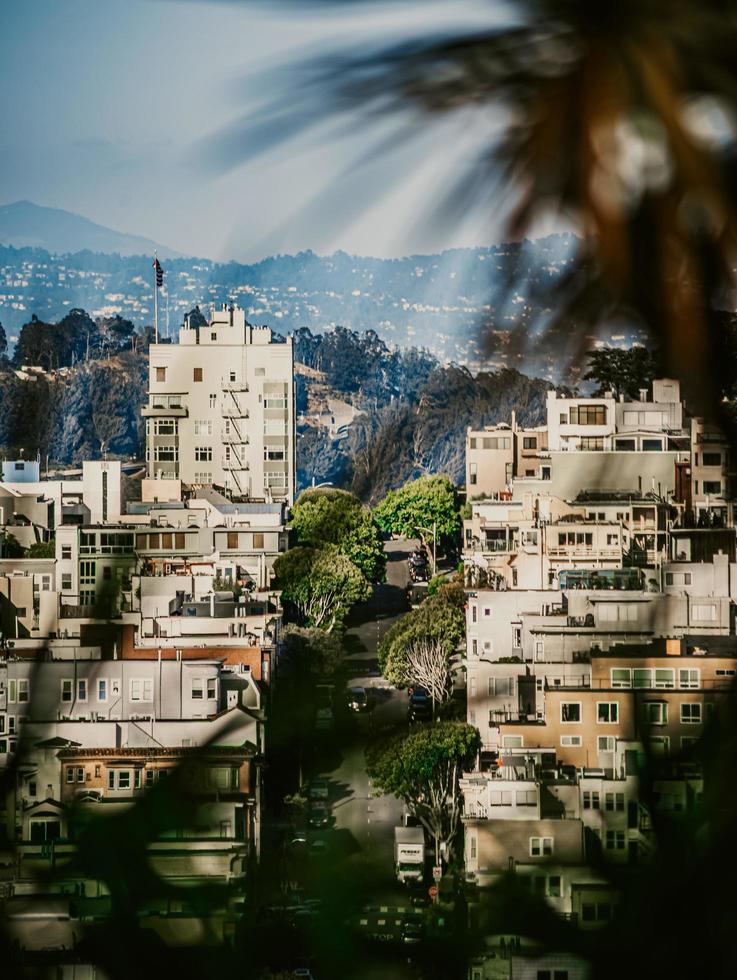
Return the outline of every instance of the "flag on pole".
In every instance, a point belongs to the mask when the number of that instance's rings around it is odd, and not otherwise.
[[[153,268],[155,269],[156,287],[160,289],[163,285],[164,271],[157,257],[153,261]]]

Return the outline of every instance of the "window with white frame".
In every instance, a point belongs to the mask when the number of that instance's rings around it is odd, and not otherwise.
[[[582,747],[582,737],[579,735],[561,735],[560,740],[561,747]]]
[[[679,670],[679,687],[682,689],[698,689],[700,685],[700,670],[697,668],[685,668]]]
[[[554,839],[551,837],[530,837],[529,842],[530,852],[530,856],[552,856]]]
[[[625,830],[606,830],[605,845],[607,850],[624,850],[625,846]]]
[[[8,682],[8,703],[21,703],[28,702],[29,698],[29,683],[28,679],[10,679]]]
[[[600,810],[600,795],[599,791],[583,791],[583,810],[593,809]]]
[[[87,701],[87,679],[77,679],[77,700],[83,702]]]
[[[680,720],[682,724],[701,724],[702,720],[702,704],[699,702],[692,702],[690,703],[682,703],[680,706]]]
[[[522,628],[521,624],[512,624],[512,644],[513,648],[522,648]]]
[[[504,735],[502,738],[502,744],[503,748],[519,748],[523,747],[523,735]]]
[[[624,793],[620,792],[605,792],[605,810],[612,812],[623,812],[625,808],[625,800]]]
[[[211,436],[213,431],[213,424],[211,419],[207,419],[203,420],[194,420],[194,436]]]
[[[560,706],[560,717],[562,723],[580,723],[582,719],[582,707],[581,702],[563,701]]]
[[[665,725],[667,722],[667,706],[666,702],[658,701],[652,701],[650,702],[644,702],[643,706],[644,718],[646,724],[655,725]]]
[[[612,688],[630,688],[632,683],[631,668],[611,668],[611,684]]]
[[[194,448],[194,459],[198,462],[208,462],[212,461],[212,446],[200,446]]]
[[[651,688],[653,685],[653,672],[651,668],[633,668],[633,688]]]
[[[694,604],[691,611],[693,620],[705,622],[714,622],[717,618],[717,609],[716,604],[701,604]]]
[[[107,679],[99,678],[97,684],[97,695],[98,701],[104,702],[107,700],[108,688],[108,684]]]
[[[615,736],[599,736],[597,740],[597,748],[598,752],[613,752],[615,749]]]
[[[654,736],[654,735],[649,738],[649,745],[651,750],[654,755],[666,755],[670,750],[670,740],[669,736]]]
[[[71,703],[73,699],[73,679],[61,679],[61,703]]]
[[[618,711],[619,702],[597,702],[597,722],[601,724],[613,724],[618,723],[619,719]]]
[[[137,702],[149,702],[153,701],[153,680],[149,678],[135,678],[130,680],[130,700]]]
[[[537,790],[517,790],[515,793],[515,802],[517,806],[537,806]]]
[[[511,791],[495,790],[491,790],[489,793],[490,806],[511,806],[512,802],[512,795]]]
[[[674,668],[656,668],[654,671],[654,687],[657,689],[672,689],[675,687],[674,674]]]

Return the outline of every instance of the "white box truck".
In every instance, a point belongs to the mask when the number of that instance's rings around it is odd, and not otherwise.
[[[425,849],[424,832],[422,827],[414,827],[396,826],[395,831],[395,868],[397,879],[403,883],[410,881],[421,881],[423,877],[425,856]]]

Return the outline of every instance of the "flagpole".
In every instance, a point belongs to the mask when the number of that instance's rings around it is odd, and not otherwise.
[[[158,343],[158,280],[157,257],[157,252],[155,251],[153,268],[154,266],[154,315],[155,337],[155,343]]]

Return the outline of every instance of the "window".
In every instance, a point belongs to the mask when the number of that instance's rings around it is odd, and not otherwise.
[[[194,420],[194,436],[211,436],[213,429],[212,420]]]
[[[62,703],[70,703],[73,699],[73,683],[72,679],[63,679],[61,682],[61,699]]]
[[[141,789],[141,770],[137,768],[134,772],[134,789]]]
[[[166,382],[166,372],[167,370],[165,366],[155,366],[155,380],[158,382]]]
[[[522,644],[522,625],[512,624],[512,644],[513,648],[521,648]]]
[[[633,686],[636,688],[648,688],[652,687],[652,670],[649,668],[633,668]]]
[[[599,736],[597,742],[597,748],[598,752],[613,752],[615,749],[615,738],[612,736]]]
[[[605,795],[605,810],[611,812],[623,812],[625,808],[624,794],[620,792],[607,792]]]
[[[207,678],[207,695],[208,699],[215,699],[217,695],[217,683],[216,678]]]
[[[700,673],[699,669],[693,668],[679,669],[679,687],[682,689],[698,689],[700,685]]]
[[[212,394],[212,392],[209,396],[209,408],[217,408],[217,394]]]
[[[654,670],[654,687],[660,689],[673,689],[675,685],[674,678],[674,670],[671,668],[659,668]]]
[[[682,724],[701,724],[702,718],[702,707],[701,703],[693,702],[695,703],[682,703],[680,706],[680,720]]]
[[[642,443],[642,447],[643,451],[651,452],[654,451],[662,451],[663,447],[662,439],[643,438]]]
[[[153,683],[152,679],[131,679],[130,684],[130,700],[138,702],[149,702],[153,700]]]
[[[107,700],[107,679],[98,679],[98,688],[97,695],[98,701],[103,702]]]
[[[606,425],[606,406],[602,405],[579,405],[577,406],[572,406],[569,411],[570,424],[587,425]]]
[[[536,790],[522,790],[520,791],[516,791],[515,798],[515,802],[517,806],[537,806],[537,794]]]
[[[736,672],[734,669],[717,669],[714,674],[719,677],[724,677],[728,676],[732,677],[735,676]]]
[[[537,448],[537,437],[523,437],[523,449],[528,450],[533,450]]]
[[[594,809],[600,809],[600,795],[598,791],[583,791],[583,810]]]
[[[645,702],[643,706],[645,722],[651,725],[663,725],[667,723],[667,704],[664,702]]]
[[[192,678],[191,687],[191,695],[192,699],[204,699],[204,685],[203,678],[197,678]]]
[[[176,419],[154,419],[154,434],[159,436],[164,435],[172,436],[178,434],[178,423]]]
[[[85,769],[82,767],[77,767],[76,772],[76,783],[85,783]]]
[[[87,679],[78,679],[77,684],[77,698],[79,701],[86,702],[87,698]]]
[[[582,743],[582,737],[579,735],[562,735],[560,741],[561,746],[566,747],[581,747]]]
[[[239,539],[238,532],[227,532],[227,542],[226,547],[229,549],[237,549],[239,545]]]
[[[616,440],[616,451],[635,451],[636,447],[635,441],[636,440],[632,439],[621,438]]]
[[[715,604],[694,604],[692,607],[692,617],[695,620],[710,621],[716,621],[717,617]]]
[[[530,856],[550,856],[553,852],[553,837],[532,837],[529,839],[530,847]]]
[[[705,480],[703,483],[703,494],[709,494],[720,495],[722,491],[722,486],[721,481],[709,481]]]
[[[523,735],[504,735],[502,738],[502,748],[519,748],[523,747]]]
[[[131,785],[131,773],[127,770],[119,770],[117,773],[117,789],[122,790],[130,789]]]
[[[561,722],[566,723],[577,723],[581,722],[581,702],[561,702]]]
[[[67,591],[72,589],[72,573],[62,573],[61,580],[61,585],[62,591]]]
[[[8,701],[21,703],[29,701],[29,681],[26,679],[9,680],[8,687]]]
[[[512,796],[511,791],[491,790],[489,794],[490,804],[492,806],[511,806],[512,802]]]
[[[704,452],[702,463],[705,466],[721,466],[722,460],[721,452]]]
[[[618,712],[619,702],[597,702],[597,722],[603,724],[613,724],[618,723]]]
[[[607,850],[624,850],[625,846],[625,834],[624,830],[606,830],[605,846]]]
[[[212,446],[205,446],[203,447],[195,447],[194,453],[195,461],[205,462],[212,461]]]
[[[30,797],[36,797],[37,793],[37,785],[36,781],[32,780],[28,784],[28,793]]]
[[[611,668],[611,684],[612,688],[631,688],[631,672],[630,668]]]
[[[604,441],[603,437],[591,437],[585,436],[581,438],[581,451],[603,451],[604,447]]]
[[[62,560],[71,560],[72,556],[72,550],[71,545],[62,545],[61,552],[61,556]]]
[[[73,784],[75,780],[75,772],[74,767],[69,766],[66,770],[66,784]]]
[[[193,382],[203,382],[203,369],[200,367],[194,367],[193,370]]]
[[[145,775],[145,784],[147,788],[149,788],[154,785],[155,774],[155,770],[151,769],[147,769]]]
[[[265,546],[264,541],[264,534],[261,532],[255,532],[252,536],[252,549],[264,549]]]

